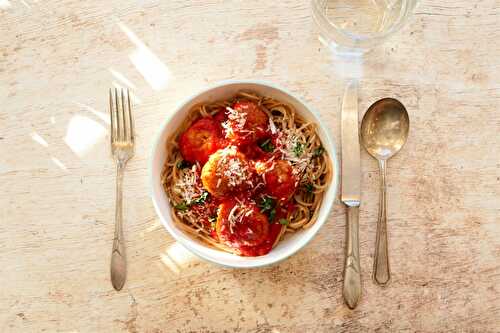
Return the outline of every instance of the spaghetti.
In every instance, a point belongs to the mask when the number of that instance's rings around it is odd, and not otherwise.
[[[252,92],[241,91],[230,100],[194,106],[182,124],[169,140],[166,146],[168,156],[162,173],[162,183],[173,208],[173,218],[180,229],[211,246],[234,254],[253,256],[267,254],[285,235],[311,226],[316,221],[325,190],[330,182],[332,171],[330,161],[316,132],[315,124],[306,121],[296,113],[291,105]],[[201,144],[185,147],[193,136],[202,138]],[[228,199],[217,190],[231,191]],[[245,112],[247,106],[255,105],[257,110]],[[219,133],[216,141],[212,141],[211,133]],[[233,228],[240,228],[242,233],[238,234]],[[258,224],[264,219],[268,225]],[[258,117],[260,110],[266,115]],[[245,225],[250,218],[253,224]],[[261,241],[260,234],[266,235]],[[248,176],[251,171],[255,176]],[[225,231],[224,222],[228,227]]]

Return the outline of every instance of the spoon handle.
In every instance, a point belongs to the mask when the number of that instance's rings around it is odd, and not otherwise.
[[[387,213],[386,190],[386,160],[379,160],[379,164],[381,183],[380,203],[377,227],[375,251],[373,273],[373,280],[379,285],[383,286],[388,284],[390,280],[390,271],[388,251],[387,226]]]
[[[357,305],[361,297],[361,275],[359,249],[359,206],[347,206],[347,218],[346,222],[347,226],[346,233],[346,255],[344,267],[343,296],[347,305],[350,309],[354,309]]]

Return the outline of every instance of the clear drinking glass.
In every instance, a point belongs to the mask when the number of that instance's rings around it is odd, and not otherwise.
[[[312,12],[314,20],[318,26],[320,31],[320,37],[331,49],[337,53],[347,53],[362,54],[385,41],[389,37],[400,29],[408,20],[416,6],[417,0],[312,0]]]

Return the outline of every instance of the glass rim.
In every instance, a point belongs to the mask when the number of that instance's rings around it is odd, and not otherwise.
[[[311,0],[313,14],[313,18],[319,26],[335,32],[337,32],[350,39],[355,41],[364,42],[368,42],[376,40],[380,40],[385,38],[397,31],[404,25],[405,21],[402,20],[403,17],[399,17],[395,24],[391,28],[384,32],[376,32],[368,34],[357,34],[346,30],[341,28],[337,25],[326,18],[320,5],[318,0]],[[419,0],[415,0],[415,6],[418,1]],[[410,10],[410,14],[414,11]]]

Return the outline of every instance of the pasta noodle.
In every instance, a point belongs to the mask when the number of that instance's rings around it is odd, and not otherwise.
[[[197,105],[191,109],[185,120],[175,133],[170,137],[166,147],[168,156],[162,174],[162,183],[173,208],[179,205],[185,200],[186,194],[176,186],[188,182],[196,188],[190,189],[195,193],[199,193],[199,179],[189,179],[199,177],[202,168],[198,163],[186,168],[177,167],[184,161],[179,149],[178,138],[193,122],[201,117],[211,117],[221,110],[231,106],[237,100],[250,100],[256,102],[270,119],[269,129],[278,133],[282,144],[277,148],[283,159],[289,161],[298,182],[296,191],[290,200],[295,208],[289,212],[286,219],[289,223],[281,226],[281,230],[273,245],[273,247],[288,234],[310,226],[316,221],[324,193],[330,183],[332,172],[330,160],[323,148],[319,137],[316,132],[316,124],[306,121],[298,115],[292,106],[269,97],[261,96],[253,92],[240,91],[230,100],[206,104]],[[172,209],[172,216],[179,228],[206,244],[224,251],[239,254],[238,250],[219,242],[212,229],[206,226],[194,212]],[[299,155],[294,152],[299,147]]]

